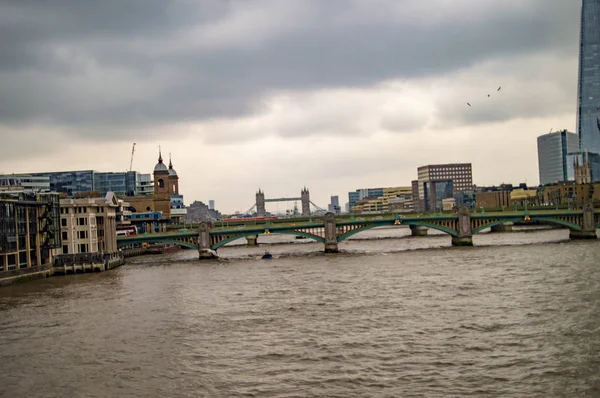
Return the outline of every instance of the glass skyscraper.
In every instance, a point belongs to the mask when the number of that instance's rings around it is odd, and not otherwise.
[[[550,133],[537,137],[539,172],[540,185],[544,185],[569,180],[568,173],[568,154],[578,152],[579,141],[576,134],[564,130],[558,132]]]
[[[582,151],[600,153],[600,0],[583,0],[581,16],[580,46],[579,61],[577,124],[577,133],[579,137]]]

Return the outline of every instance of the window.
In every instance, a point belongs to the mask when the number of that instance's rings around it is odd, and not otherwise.
[[[66,218],[62,218],[61,221],[61,226],[66,227],[67,225],[67,220]]]
[[[163,179],[159,179],[157,183],[159,189],[164,189],[165,183],[164,185],[164,181]]]
[[[62,248],[62,253],[64,254],[68,254],[68,245],[63,245]]]
[[[68,240],[68,235],[66,231],[64,231],[61,233],[61,237],[63,241]]]
[[[88,237],[88,231],[78,231],[78,238],[81,239],[87,239]]]

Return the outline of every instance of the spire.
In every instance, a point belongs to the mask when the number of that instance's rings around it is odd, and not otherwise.
[[[171,153],[169,153],[169,169],[173,169],[173,167],[171,157]]]
[[[158,163],[163,163],[162,155],[161,152],[161,148],[159,144],[159,154]]]

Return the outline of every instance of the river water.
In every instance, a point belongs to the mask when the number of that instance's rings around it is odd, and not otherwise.
[[[199,262],[194,251],[182,251],[164,256],[147,256],[131,259],[126,266],[104,273],[51,278],[0,289],[0,396],[7,397],[521,397],[600,397],[600,241],[568,242],[568,230],[546,230],[476,235],[473,248],[451,248],[449,236],[433,234],[425,238],[408,238],[406,229],[371,230],[339,245],[343,253],[325,256],[321,244],[275,236],[259,237],[259,241],[271,243],[255,248],[236,246],[220,248],[221,260]],[[266,246],[274,256],[273,260],[259,260]]]

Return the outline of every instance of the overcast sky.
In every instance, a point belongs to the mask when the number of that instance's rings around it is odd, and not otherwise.
[[[171,152],[185,202],[214,199],[219,211],[245,211],[253,205],[255,191],[260,187],[268,197],[298,196],[303,185],[310,189],[312,201],[325,208],[330,195],[340,195],[340,203],[348,202],[348,192],[361,188],[411,185],[419,165],[452,162],[472,162],[475,184],[538,183],[536,137],[553,129],[575,130],[578,39],[580,1],[547,0],[3,0],[0,5],[0,173],[90,169],[102,171],[125,171],[129,166],[132,142],[137,142],[133,169],[147,173],[154,169],[160,144],[165,159]],[[269,208],[282,211],[294,203]]]

